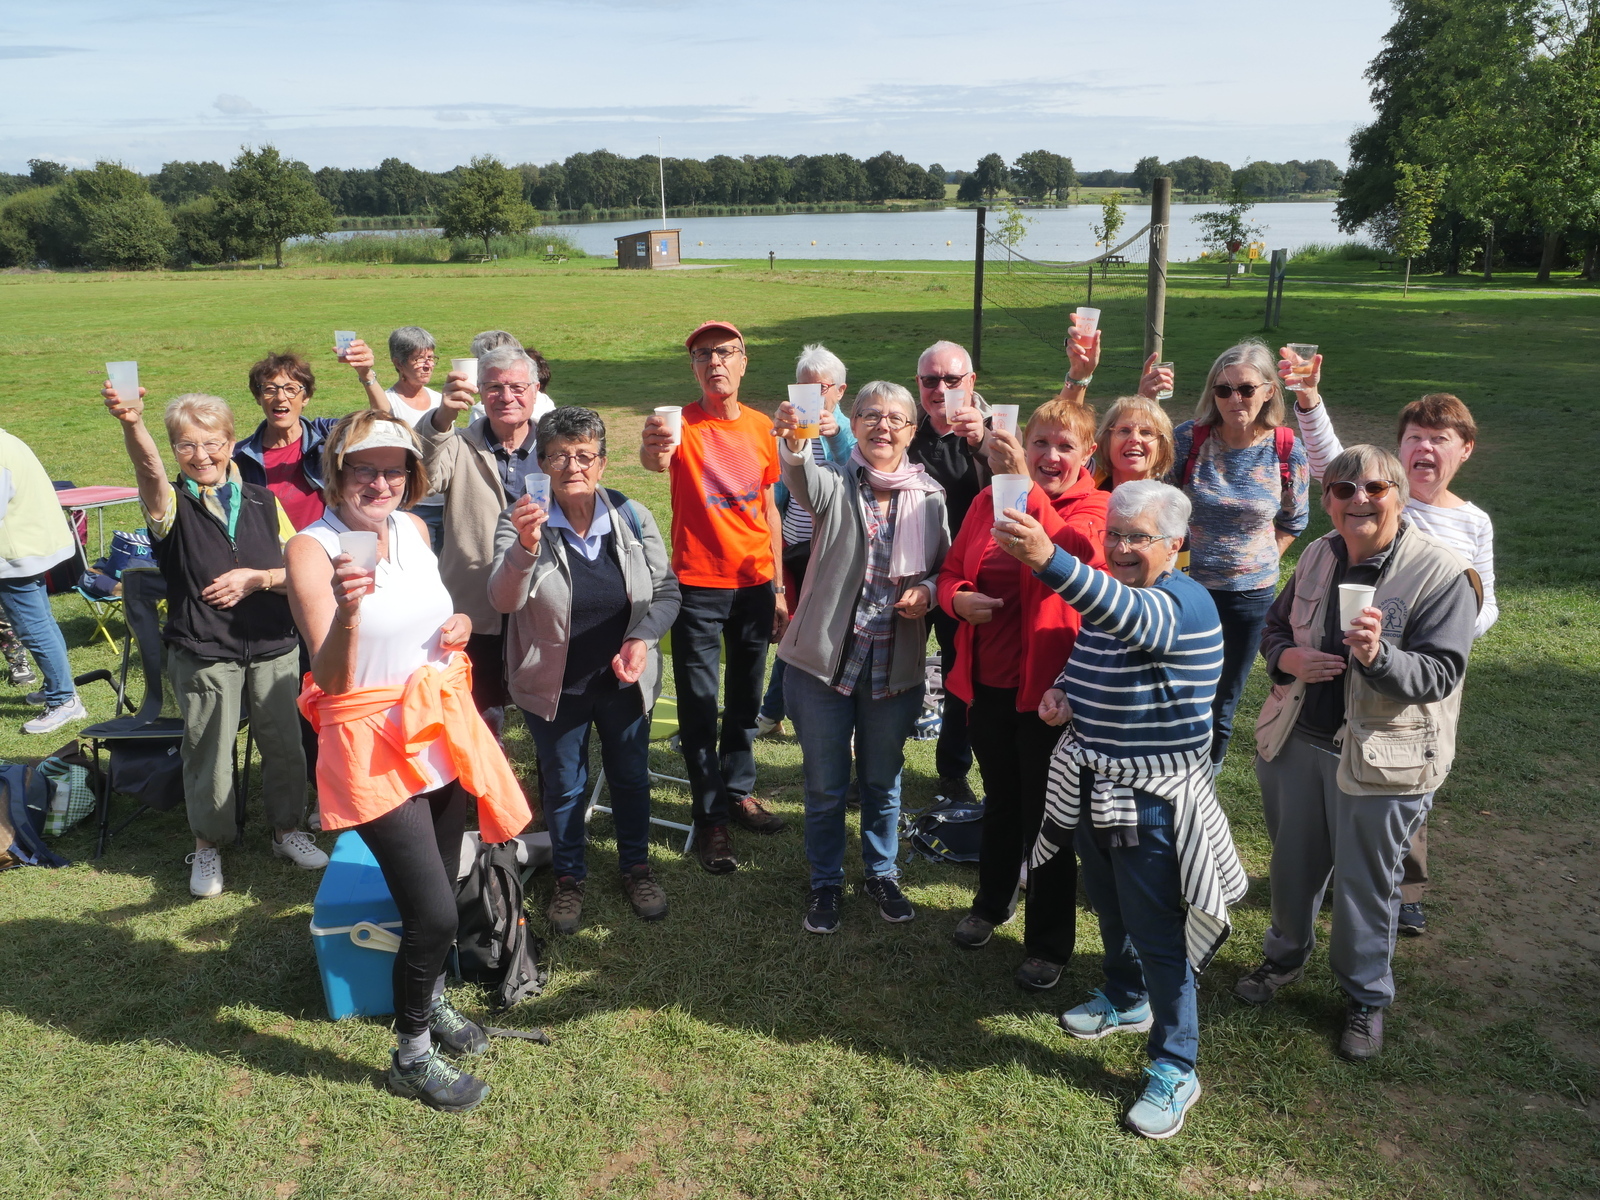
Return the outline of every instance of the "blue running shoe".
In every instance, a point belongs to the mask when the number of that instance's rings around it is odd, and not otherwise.
[[[1125,1010],[1117,1010],[1100,989],[1095,989],[1086,1002],[1063,1013],[1059,1019],[1060,1026],[1070,1035],[1081,1040],[1095,1040],[1116,1032],[1146,1032],[1152,1027],[1153,1019],[1148,1002],[1143,1001]]]
[[[1197,1073],[1166,1062],[1157,1061],[1145,1070],[1148,1080],[1142,1095],[1129,1111],[1125,1119],[1127,1127],[1144,1137],[1158,1140],[1172,1137],[1182,1128],[1187,1110],[1199,1099],[1201,1088]]]

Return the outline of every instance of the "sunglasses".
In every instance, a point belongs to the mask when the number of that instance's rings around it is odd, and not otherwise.
[[[960,375],[945,374],[947,375],[919,375],[918,379],[922,387],[930,389],[938,387],[941,382],[948,388],[953,388],[960,384],[967,376],[966,374]]]
[[[1373,479],[1360,484],[1346,480],[1337,481],[1328,485],[1326,489],[1328,494],[1341,501],[1348,501],[1354,498],[1358,491],[1364,491],[1367,496],[1379,500],[1399,485],[1390,481],[1378,479]]]
[[[1271,384],[1243,384],[1235,386],[1224,383],[1214,384],[1212,389],[1216,399],[1227,400],[1236,393],[1245,400],[1251,400],[1258,390],[1270,388]]]

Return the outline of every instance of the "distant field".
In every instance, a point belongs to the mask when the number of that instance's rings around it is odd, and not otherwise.
[[[497,1042],[482,1070],[497,1093],[470,1118],[447,1119],[384,1095],[374,1083],[392,1035],[377,1022],[327,1023],[306,933],[314,882],[270,858],[257,820],[246,848],[225,853],[230,892],[202,905],[187,897],[182,814],[142,817],[97,864],[86,831],[62,839],[72,869],[0,874],[0,1054],[7,1063],[0,1196],[892,1197],[1579,1196],[1600,1193],[1600,870],[1593,847],[1600,834],[1600,553],[1594,389],[1600,304],[1589,285],[1427,280],[1405,300],[1373,263],[1328,263],[1293,275],[1275,341],[1316,341],[1326,356],[1326,395],[1346,440],[1391,441],[1394,411],[1426,390],[1456,391],[1475,411],[1484,437],[1458,486],[1495,518],[1502,621],[1473,654],[1458,763],[1433,818],[1434,933],[1401,946],[1386,1056],[1364,1070],[1332,1056],[1340,1006],[1321,952],[1303,984],[1266,1012],[1244,1011],[1228,990],[1256,961],[1266,917],[1266,844],[1246,737],[1238,738],[1221,786],[1254,886],[1201,990],[1203,1099],[1175,1141],[1141,1144],[1114,1125],[1139,1088],[1140,1039],[1071,1043],[1054,1019],[1099,981],[1094,917],[1080,911],[1079,954],[1059,990],[1039,999],[1013,989],[1020,921],[976,955],[955,949],[948,934],[971,898],[972,873],[913,861],[905,870],[918,921],[891,929],[852,898],[839,938],[807,938],[798,931],[805,884],[798,747],[789,739],[760,743],[761,791],[791,823],[781,836],[737,838],[744,869],[713,881],[656,838],[652,853],[674,908],[665,925],[642,927],[609,882],[610,824],[596,819],[585,930],[555,945],[551,991],[503,1019],[550,1030],[552,1047]],[[447,359],[482,328],[508,328],[550,358],[556,400],[599,408],[611,427],[610,481],[667,516],[665,488],[634,457],[644,413],[694,397],[682,336],[707,316],[734,321],[751,342],[746,400],[770,411],[804,342],[823,341],[847,362],[853,387],[876,377],[910,382],[918,350],[938,338],[970,338],[970,266],[865,262],[632,273],[593,261],[125,274],[0,275],[0,424],[33,445],[53,476],[82,484],[131,482],[119,435],[96,395],[105,359],[136,359],[155,403],[190,389],[223,394],[248,432],[260,417],[245,391],[246,367],[264,351],[293,346],[313,356],[321,381],[311,414],[340,414],[361,400],[349,371],[332,361],[332,329],[354,329],[376,343],[401,323],[429,327]],[[1177,362],[1180,419],[1217,351],[1260,330],[1263,283],[1174,268],[1164,356]],[[1060,348],[999,309],[987,329],[979,387],[990,400],[1033,406],[1054,393],[1065,367]],[[1141,354],[1142,301],[1112,293],[1096,402],[1135,388]],[[77,608],[57,604],[78,671],[112,661]],[[30,713],[17,689],[0,698],[0,757],[52,750],[13,731]],[[905,783],[908,809],[931,798],[932,744],[913,743]],[[1024,314],[1029,327],[1058,331],[1080,295]],[[662,787],[658,808],[682,819],[687,797]],[[85,694],[96,717],[110,716],[109,692],[100,684]],[[526,773],[532,752],[518,728],[511,747]]]

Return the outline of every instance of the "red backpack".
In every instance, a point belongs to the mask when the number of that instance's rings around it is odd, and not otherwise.
[[[1286,426],[1281,425],[1274,428],[1274,444],[1280,467],[1280,476],[1284,492],[1291,490],[1293,481],[1290,463],[1295,437],[1293,430]],[[1191,480],[1200,449],[1211,432],[1211,425],[1194,424],[1191,431],[1191,445],[1182,471],[1180,487],[1187,487]]]

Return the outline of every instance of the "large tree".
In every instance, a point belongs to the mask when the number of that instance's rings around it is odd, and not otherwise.
[[[1042,149],[1020,154],[1013,164],[1011,173],[1014,188],[1021,194],[1035,198],[1064,200],[1077,179],[1071,159]]]
[[[329,203],[319,192],[305,164],[284,159],[270,143],[255,151],[245,146],[233,162],[224,185],[216,191],[218,222],[228,235],[242,243],[273,245],[276,265],[281,268],[283,244],[292,237],[325,235],[334,228],[334,213]]]
[[[222,185],[226,180],[227,168],[220,163],[209,161],[171,161],[164,164],[158,173],[148,179],[151,193],[168,206],[174,207],[186,204],[210,193]]]
[[[448,238],[474,238],[482,241],[485,255],[490,253],[491,237],[524,232],[537,221],[536,212],[522,199],[522,180],[519,173],[507,167],[491,154],[473,158],[470,165],[461,171],[441,211],[442,234]]]

